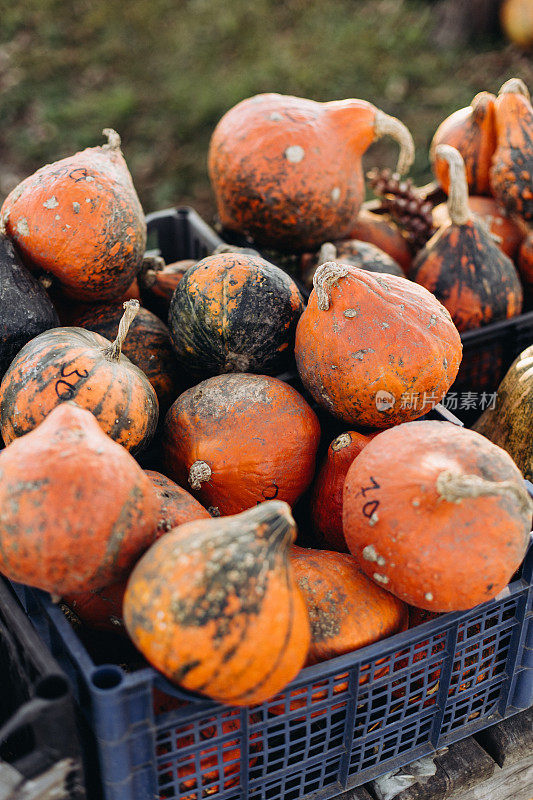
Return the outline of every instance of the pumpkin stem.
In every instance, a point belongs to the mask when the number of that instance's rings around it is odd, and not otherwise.
[[[192,489],[196,490],[200,490],[203,482],[209,481],[212,471],[208,464],[205,461],[197,460],[192,465],[189,472],[188,481]]]
[[[44,272],[38,277],[38,281],[41,286],[46,290],[50,289],[53,284],[53,276],[49,272]]]
[[[531,98],[528,88],[525,83],[521,79],[517,78],[511,78],[503,84],[498,93],[498,97],[499,96],[506,93],[511,93],[520,94],[526,97],[530,102]]]
[[[333,243],[329,242],[324,242],[321,247],[318,256],[318,265],[323,264],[327,262],[334,262],[337,257],[337,248]]]
[[[464,499],[490,495],[513,496],[519,503],[524,513],[533,513],[533,502],[525,488],[511,480],[497,481],[490,481],[479,476],[454,473],[447,470],[439,474],[436,484],[437,490],[441,497],[450,502],[458,503]]]
[[[0,235],[5,236],[7,235],[6,224],[7,220],[7,216],[1,215],[0,218]]]
[[[437,146],[435,152],[436,157],[445,159],[449,166],[449,194],[447,204],[449,215],[453,224],[460,225],[466,224],[471,218],[471,214],[468,203],[468,189],[465,166],[462,156],[457,149],[449,145],[442,144]]]
[[[398,119],[389,115],[378,109],[375,116],[374,129],[376,138],[380,138],[385,135],[389,135],[397,141],[400,147],[400,151],[395,171],[401,175],[408,171],[414,160],[414,155],[415,151],[413,138],[406,126]]]
[[[339,435],[331,444],[331,448],[334,453],[348,446],[351,442],[352,438],[350,433],[346,432]]]
[[[317,269],[313,277],[313,286],[316,292],[318,308],[325,311],[329,310],[331,295],[331,288],[334,283],[338,283],[338,279],[348,276],[348,269],[334,262],[326,262]]]
[[[138,280],[142,283],[145,288],[150,288],[155,283],[157,276],[157,272],[162,271],[165,266],[165,261],[161,256],[153,255],[145,255],[142,262],[138,276]]]
[[[140,307],[139,301],[134,299],[123,302],[124,313],[120,321],[117,336],[115,340],[110,348],[105,349],[104,355],[111,360],[119,361],[121,354],[123,344],[129,329]]]
[[[102,130],[102,135],[108,138],[108,142],[102,146],[102,149],[107,150],[120,150],[121,142],[121,137],[117,132],[110,128],[106,128]]]

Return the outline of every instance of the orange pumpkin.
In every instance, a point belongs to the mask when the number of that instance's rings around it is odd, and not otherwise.
[[[158,416],[158,401],[154,390],[145,375],[120,352],[130,323],[138,308],[138,301],[132,300],[125,304],[126,309],[116,340],[112,343],[98,334],[79,328],[56,328],[40,334],[23,347],[8,369],[0,386],[0,429],[6,445],[37,426],[53,408],[68,400],[74,400],[79,405],[93,412],[105,433],[132,452],[138,452],[148,445],[156,428]]]
[[[533,3],[529,0],[503,0],[500,10],[500,16],[502,27],[507,37],[520,48],[529,49],[533,48]]]
[[[163,436],[163,448],[167,473],[182,485],[189,485],[205,506],[218,508],[221,515],[234,514],[269,499],[283,500],[292,505],[310,485],[315,469],[315,460],[320,434],[320,428],[316,415],[294,388],[276,378],[237,373],[213,377],[184,392],[175,402],[167,414]]]
[[[325,242],[317,254],[302,254],[301,259],[301,267],[305,284],[311,289],[314,275],[318,266],[328,261],[334,261],[340,264],[345,264],[376,273],[385,273],[403,277],[404,273],[400,267],[389,255],[372,244],[354,239],[347,239],[334,242]]]
[[[521,474],[508,454],[475,432],[442,422],[422,421],[400,425],[383,432],[369,443],[348,470],[344,488],[343,525],[347,544],[367,575],[382,586],[411,605],[431,611],[450,611],[468,609],[497,595],[506,585],[523,558],[528,544],[533,505],[525,489]]]
[[[229,110],[219,122],[212,136],[209,149],[208,166],[221,223],[227,229],[249,235],[258,243],[284,250],[312,250],[327,240],[339,239],[348,234],[364,198],[364,181],[361,158],[372,142],[383,135],[390,134],[399,142],[401,148],[397,172],[407,171],[413,161],[414,149],[412,138],[404,125],[366,101],[353,99],[321,103],[302,98],[269,93],[247,98]]]
[[[345,477],[349,467],[353,461],[375,434],[366,435],[353,431],[348,431],[337,436],[330,444],[326,455],[318,471],[313,487],[311,499],[311,513],[314,531],[318,540],[326,549],[342,552],[349,552],[343,535],[342,520],[342,498]]]
[[[373,244],[389,255],[402,269],[406,273],[412,261],[412,252],[406,240],[398,227],[391,219],[384,215],[374,213],[362,207],[345,238],[359,240]]]
[[[62,403],[33,431],[15,441],[0,453],[0,571],[10,579],[37,587],[58,595],[98,589],[123,577],[139,555],[152,541],[158,518],[159,501],[150,481],[129,453],[104,434],[92,414],[72,403]]]
[[[122,344],[122,352],[132,363],[140,369],[149,380],[157,395],[161,414],[164,415],[174,400],[192,382],[179,366],[173,351],[168,328],[156,315],[144,308],[139,308],[129,328],[127,337]],[[119,325],[123,312],[122,306],[115,304],[106,304],[80,308],[71,317],[71,325],[95,332],[108,339],[112,339]]]
[[[468,206],[468,197],[464,164],[458,151],[446,145],[441,145],[435,150],[438,159],[448,162],[451,176],[448,206],[451,223],[439,229],[415,258],[409,273],[409,277],[433,293],[448,310],[458,330],[462,332],[493,322],[515,316],[521,312],[523,293],[518,274],[512,261],[500,250],[483,223],[472,215]]]
[[[292,574],[288,550],[295,537],[295,526],[287,504],[271,500],[235,516],[191,522],[160,538],[138,562],[130,576],[124,600],[124,619],[131,638],[148,660],[171,680],[190,690],[200,692],[220,702],[239,706],[261,703],[282,689],[297,673],[305,661],[310,641],[310,631],[305,603]]]
[[[408,609],[404,603],[376,584],[362,572],[356,560],[352,555],[319,550],[305,549],[293,545],[290,557],[294,575],[306,602],[311,628],[311,643],[307,658],[306,665],[312,665],[357,649],[383,639],[408,627]]]
[[[297,327],[295,353],[298,370],[304,385],[318,403],[335,416],[349,423],[380,428],[421,416],[441,400],[456,376],[462,353],[460,337],[446,309],[426,290],[402,277],[375,274],[329,261],[317,270],[308,304]],[[412,401],[405,403],[400,398],[407,392]]]
[[[500,90],[495,103],[495,118],[497,137],[497,146],[493,156],[490,178],[492,192],[509,214],[516,214],[527,221],[533,220],[533,110],[528,89],[521,79],[513,78],[504,83]]]
[[[513,219],[506,215],[497,201],[493,197],[471,196],[468,199],[468,207],[472,215],[480,216],[492,235],[495,242],[505,254],[514,260],[527,231],[525,224],[517,218]],[[447,203],[442,203],[434,207],[432,214],[435,226],[440,227],[450,226],[451,222]]]
[[[496,136],[494,112],[495,95],[484,91],[476,95],[469,106],[453,113],[442,122],[435,133],[430,148],[430,158],[434,173],[444,190],[448,195],[450,182],[445,162],[437,158],[436,149],[439,145],[449,145],[458,150],[464,160],[469,193],[475,195],[491,195],[489,175],[492,157],[496,148]]]
[[[43,167],[16,187],[5,200],[0,213],[1,221],[7,234],[14,242],[27,267],[52,273],[69,296],[83,300],[118,300],[128,289],[141,265],[146,243],[146,223],[130,174],[120,149],[120,136],[110,129],[104,129],[109,141],[103,146],[90,148]]]
[[[164,475],[154,470],[145,470],[145,474],[150,478],[161,504],[156,538],[176,527],[196,519],[210,519],[211,515],[192,495]]]

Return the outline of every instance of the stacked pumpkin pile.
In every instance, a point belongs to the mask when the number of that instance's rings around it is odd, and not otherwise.
[[[317,266],[307,307],[290,276],[252,251],[221,252],[196,263],[165,268],[142,261],[146,238],[144,218],[115,133],[108,130],[109,142],[42,168],[13,191],[2,206],[1,287],[3,379],[0,388],[0,428],[6,447],[0,454],[0,570],[11,579],[42,588],[65,600],[87,624],[126,631],[146,658],[176,684],[231,705],[251,705],[277,695],[302,667],[356,649],[407,627],[409,607],[431,613],[470,608],[499,594],[520,564],[528,544],[532,507],[519,470],[507,453],[480,435],[443,422],[417,420],[441,399],[455,379],[461,358],[461,339],[450,314],[433,292],[389,268],[379,275],[335,258]],[[363,182],[359,156],[376,137],[391,132],[401,143],[399,171],[410,167],[413,141],[403,125],[362,100],[321,104],[268,94],[240,104],[221,121],[213,137],[209,164],[222,219],[265,245],[304,250],[349,233],[362,202]],[[317,543],[329,550],[298,548],[291,508],[305,495]],[[169,298],[168,325],[138,303],[139,281],[164,307]],[[142,469],[139,461],[154,435],[162,448],[161,473]],[[276,377],[296,359],[301,391]],[[428,397],[425,406],[403,406],[397,401],[407,391]],[[454,151],[444,148],[436,152],[450,162],[452,177],[462,171]],[[472,242],[481,235],[474,223],[461,222]],[[329,445],[331,423],[343,431]],[[508,299],[519,292],[510,277]],[[54,303],[43,289],[43,274]]]

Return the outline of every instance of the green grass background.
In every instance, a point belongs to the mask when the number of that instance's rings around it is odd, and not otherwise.
[[[122,136],[124,153],[146,212],[180,203],[192,203],[208,218],[215,212],[206,170],[206,155],[211,132],[222,114],[241,99],[259,92],[275,91],[326,100],[356,97],[367,99],[404,121],[413,133],[418,153],[411,173],[419,185],[430,180],[427,152],[434,129],[445,116],[468,103],[482,89],[497,91],[503,81],[517,74],[533,88],[532,59],[504,41],[476,43],[475,47],[439,48],[435,45],[434,5],[414,0],[182,0],[134,0],[115,4],[105,0],[32,0],[10,5],[0,0],[0,201],[18,181],[44,164],[88,146],[102,143],[101,129],[113,126]],[[394,144],[373,146],[366,165],[393,165],[396,153]]]

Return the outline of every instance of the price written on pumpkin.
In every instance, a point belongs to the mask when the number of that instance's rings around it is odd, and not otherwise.
[[[57,380],[55,386],[55,391],[60,400],[67,400],[72,399],[76,392],[76,384],[80,381],[76,380],[70,382],[65,379],[76,375],[78,379],[83,379],[88,377],[89,373],[85,370],[80,371],[74,370],[67,372],[65,371],[67,365],[62,365],[60,372],[62,378]]]
[[[377,512],[381,501],[371,494],[372,493],[381,488],[379,483],[371,476],[369,475],[370,485],[362,486],[354,497],[362,496],[366,501],[362,507],[362,513],[368,520],[372,519]]]

